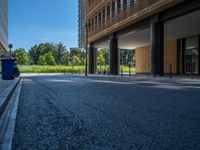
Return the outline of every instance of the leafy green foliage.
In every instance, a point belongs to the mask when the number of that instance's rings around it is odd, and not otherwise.
[[[85,51],[81,50],[77,48],[71,48],[70,51],[71,64],[74,65],[84,65],[85,63]]]
[[[53,65],[51,66],[56,65],[56,62],[54,57],[53,56],[52,52],[47,52],[49,53],[40,56],[39,59],[38,64],[41,65]]]
[[[71,48],[70,51],[71,52],[67,51],[66,46],[65,46],[61,43],[56,44],[50,43],[41,43],[43,44],[36,45],[32,47],[31,48],[28,53],[29,57],[30,64],[33,65],[41,65],[49,64],[54,65],[52,64],[63,65],[84,65],[85,61],[85,51],[81,50],[77,48]],[[50,57],[48,58],[52,59],[47,63],[47,58],[46,54],[50,52],[54,58],[55,62],[56,63],[52,62],[54,60]]]
[[[126,66],[132,65],[131,66],[133,65],[133,60],[134,62],[133,58],[135,57],[135,51],[133,50],[121,50],[120,55],[120,64]]]
[[[72,65],[78,66],[76,65],[81,65],[81,63],[80,58],[76,55],[75,54],[72,58]]]
[[[32,65],[30,66],[20,65],[18,66],[21,73],[77,73],[81,72],[79,73],[84,73],[85,71],[85,66],[47,66],[49,65],[44,66]]]
[[[100,67],[101,69],[101,66],[106,65],[105,53],[105,49],[100,49],[98,52],[98,57],[97,58],[98,64]]]
[[[31,64],[36,64],[36,65],[40,62],[39,60],[40,56],[44,55],[50,52],[51,52],[54,58],[56,58],[57,52],[56,46],[54,44],[50,43],[41,43],[43,44],[36,45],[32,47],[29,51],[29,59]]]
[[[59,44],[55,44],[55,49],[56,47],[55,54],[55,59],[57,64],[62,64],[62,60],[61,62],[63,56],[65,55],[66,51],[67,51],[65,46],[61,43],[57,43]]]
[[[70,52],[66,51],[62,56],[60,62],[60,64],[65,65],[70,65]]]
[[[14,54],[17,59],[17,63],[23,65],[27,64],[34,65],[61,65],[80,66],[84,66],[86,62],[86,55],[85,50],[76,48],[71,48],[69,52],[64,44],[60,42],[60,43],[53,44],[55,43],[43,43],[35,45],[27,52],[23,49],[22,48],[18,49],[14,52]],[[133,58],[135,57],[135,51],[131,50],[121,50],[120,55],[120,61],[121,65],[126,66],[130,66],[128,65],[134,66],[134,62]],[[97,62],[100,67],[100,69],[103,65],[105,70],[108,68],[109,64],[109,49],[99,49],[98,51],[97,58]]]
[[[84,73],[85,71],[85,66],[47,66],[49,65],[45,66],[31,65],[32,66],[24,65],[20,65],[18,66],[21,73],[77,73],[81,72],[79,73]],[[128,66],[121,66],[120,68],[122,67],[124,73],[128,73],[129,72],[129,68]],[[131,68],[131,72],[133,73],[135,72],[135,68]],[[107,68],[108,70],[108,66],[104,66]],[[99,70],[99,65],[98,68]]]
[[[26,51],[25,50],[25,49],[20,48],[16,50],[15,49],[14,55],[17,60],[17,63],[21,65],[24,65],[28,63],[28,55]]]

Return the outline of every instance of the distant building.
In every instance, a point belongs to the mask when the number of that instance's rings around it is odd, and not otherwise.
[[[78,0],[78,42],[79,48],[85,48],[85,25],[84,21],[85,23],[84,18],[84,9],[83,0]]]
[[[0,55],[4,55],[8,49],[8,4],[7,0],[0,0]]]
[[[118,74],[120,64],[119,59],[120,53],[120,49],[136,49],[136,73],[153,74],[163,75],[171,72],[175,74],[188,74],[191,72],[200,76],[200,4],[200,0],[83,0],[79,1],[79,8],[84,3],[84,17],[79,14],[79,20],[84,19],[90,26],[88,35],[89,49],[89,73],[95,73],[96,67],[96,48],[109,48],[110,52],[110,74]],[[80,28],[79,35],[83,35],[83,28]]]

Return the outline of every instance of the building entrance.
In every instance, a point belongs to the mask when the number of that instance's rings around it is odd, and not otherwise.
[[[180,73],[186,74],[190,74],[192,72],[194,74],[199,74],[200,72],[200,40],[199,38],[200,36],[192,36],[194,37],[185,38],[178,41],[179,45],[178,52],[178,57],[179,65],[178,70],[180,70]]]
[[[189,49],[191,50],[186,50],[185,53],[185,71],[186,75],[188,73],[194,72],[193,73],[197,74],[198,72],[198,54],[199,56],[198,51],[198,49]]]
[[[199,62],[199,41],[198,36],[194,36],[196,37],[186,38],[185,49],[185,59],[184,57],[185,61],[184,61],[185,63],[184,65],[185,69],[185,73],[188,74],[186,73],[191,73],[191,72],[195,74],[198,74]]]

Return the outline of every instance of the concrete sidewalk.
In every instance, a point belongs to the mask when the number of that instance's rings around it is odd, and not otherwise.
[[[10,98],[16,87],[19,82],[20,78],[16,78],[15,80],[5,80],[5,81],[0,79],[0,116],[1,116]]]

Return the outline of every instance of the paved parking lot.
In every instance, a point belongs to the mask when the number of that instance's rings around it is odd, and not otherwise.
[[[167,78],[135,77],[130,78],[110,77],[97,77],[93,76],[87,78],[79,76],[61,75],[44,75],[40,76],[28,76],[24,77],[23,82],[16,127],[13,145],[13,149],[83,149],[121,150],[134,149],[200,149],[200,79],[175,78],[171,80]]]

